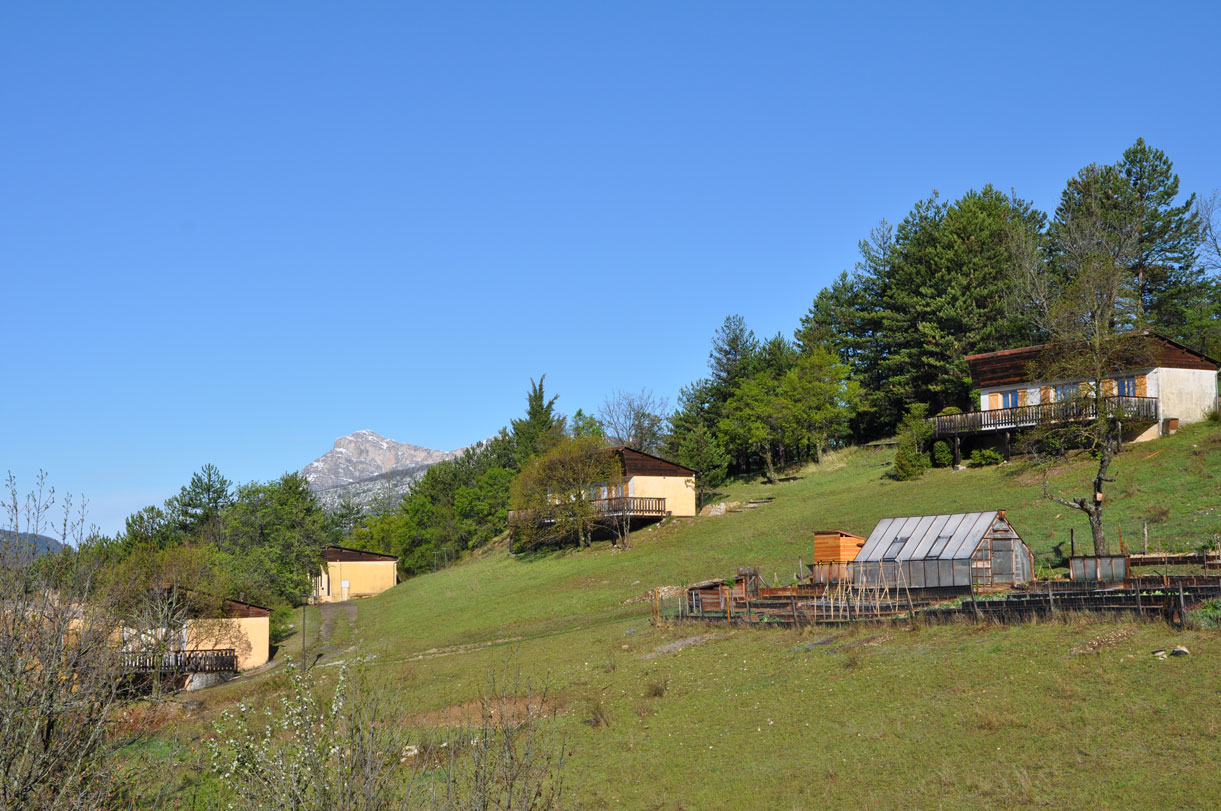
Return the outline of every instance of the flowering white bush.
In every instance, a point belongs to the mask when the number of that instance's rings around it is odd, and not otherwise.
[[[546,692],[533,696],[527,685],[523,693],[517,678],[490,679],[478,718],[447,731],[439,744],[408,743],[401,721],[384,692],[372,688],[360,667],[352,678],[344,665],[328,702],[311,680],[289,664],[289,686],[275,706],[258,713],[241,703],[235,712],[226,711],[215,725],[216,737],[209,742],[212,767],[231,796],[230,808],[288,811],[367,811],[402,807],[464,810],[572,808],[561,773],[569,755],[565,742],[545,720],[555,714],[555,704]],[[428,775],[416,770],[430,768]]]
[[[312,680],[289,663],[289,689],[280,697],[279,706],[256,713],[242,703],[235,712],[225,711],[215,727],[216,737],[209,742],[212,767],[233,797],[232,808],[282,809],[286,811],[368,811],[396,807],[404,800],[411,781],[404,771],[405,734],[390,713],[378,691],[371,689],[362,670],[352,680],[346,664],[340,669],[330,702],[317,695]]]

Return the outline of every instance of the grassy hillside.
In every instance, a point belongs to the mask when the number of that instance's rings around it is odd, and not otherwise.
[[[1221,736],[1221,715],[1210,710],[1221,687],[1221,637],[1212,632],[1175,633],[1164,626],[1074,622],[1003,628],[876,629],[783,631],[649,625],[647,603],[630,601],[651,588],[728,575],[736,565],[761,565],[767,577],[790,578],[800,557],[810,560],[813,529],[834,528],[865,534],[884,516],[1003,508],[1036,553],[1047,551],[1075,525],[1080,543],[1089,540],[1085,520],[1042,498],[1038,474],[1019,465],[959,472],[933,470],[919,481],[899,483],[884,478],[889,456],[852,449],[775,487],[743,481],[725,489],[729,500],[774,495],[773,504],[724,517],[676,520],[634,534],[629,552],[598,547],[511,558],[503,547],[491,549],[450,569],[411,580],[378,597],[359,602],[358,620],[343,638],[404,690],[404,715],[444,709],[477,697],[489,673],[511,663],[528,679],[557,691],[565,711],[559,723],[573,744],[581,797],[593,807],[807,807],[817,801],[865,802],[866,806],[1156,804],[1208,807],[1221,795],[1221,776],[1212,765]],[[1129,546],[1139,539],[1139,519],[1151,517],[1151,548],[1190,548],[1221,529],[1221,490],[1213,472],[1221,467],[1221,429],[1202,425],[1150,444],[1130,447],[1117,462],[1108,502],[1110,530],[1122,521]],[[253,695],[248,679],[207,693],[204,717],[230,701]],[[1085,462],[1058,475],[1052,484],[1086,493],[1093,468]],[[1182,642],[1193,652],[1189,657],[1155,661],[1148,651]],[[715,637],[675,652],[656,653],[661,646],[711,632]]]

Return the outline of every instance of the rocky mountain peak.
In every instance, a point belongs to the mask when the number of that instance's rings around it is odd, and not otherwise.
[[[461,451],[441,451],[395,441],[370,430],[364,429],[336,439],[331,450],[300,470],[315,491],[325,490],[367,480],[408,469],[425,467],[458,455]]]

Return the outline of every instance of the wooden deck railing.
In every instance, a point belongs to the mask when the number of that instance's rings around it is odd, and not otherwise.
[[[929,419],[937,436],[951,436],[957,434],[1009,430],[1063,422],[1094,420],[1097,415],[1096,400],[1092,398],[1080,398],[1066,401],[933,417]],[[1140,422],[1153,422],[1157,420],[1157,397],[1113,396],[1102,398],[1104,413],[1123,421]]]
[[[666,499],[654,497],[614,497],[602,499],[593,499],[589,502],[596,513],[609,517],[663,518],[666,514]],[[517,510],[508,512],[508,518],[510,525],[526,522],[536,522],[542,524],[552,523],[555,519],[554,511],[546,510]]]
[[[639,517],[664,517],[666,513],[666,499],[653,497],[613,497],[615,498],[596,499],[592,502],[596,510],[607,515],[625,515]]]
[[[235,649],[210,649],[193,651],[172,651],[156,653],[122,653],[122,665],[125,670],[137,672],[180,673],[237,672],[237,657]]]

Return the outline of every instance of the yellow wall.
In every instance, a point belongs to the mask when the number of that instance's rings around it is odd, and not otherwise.
[[[263,665],[268,661],[270,648],[269,635],[269,617],[240,617],[219,619],[189,619],[186,624],[186,651],[234,648],[237,654],[238,669],[243,671]]]
[[[327,562],[327,571],[316,579],[315,590],[317,602],[335,602],[343,600],[342,581],[349,581],[348,598],[375,595],[391,588],[396,584],[396,561],[337,561]]]
[[[633,476],[629,483],[629,491],[634,497],[666,498],[666,511],[674,516],[687,517],[696,516],[695,483],[694,477],[638,476]]]

